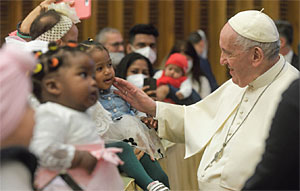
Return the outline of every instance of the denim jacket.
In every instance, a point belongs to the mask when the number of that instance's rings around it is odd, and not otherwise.
[[[134,110],[132,110],[129,104],[119,96],[113,93],[113,90],[117,90],[116,89],[113,85],[112,87],[106,90],[100,90],[99,93],[99,100],[102,105],[106,110],[110,112],[112,116],[112,120],[117,120],[121,118],[123,114],[126,114],[134,116],[135,114]]]

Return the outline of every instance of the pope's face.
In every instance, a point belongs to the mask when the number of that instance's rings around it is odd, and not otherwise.
[[[220,35],[219,45],[221,49],[221,53],[220,62],[221,65],[226,65],[228,68],[232,77],[232,81],[236,84],[241,87],[244,87],[254,80],[253,76],[252,75],[253,68],[251,64],[251,51],[244,51],[242,47],[242,46],[236,44],[235,41],[238,35],[231,27],[228,23],[223,27],[223,28]]]

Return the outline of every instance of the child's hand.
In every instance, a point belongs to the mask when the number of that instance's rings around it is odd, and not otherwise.
[[[152,117],[141,117],[142,122],[146,124],[148,127],[156,129],[158,125],[158,121],[156,120]]]
[[[75,153],[74,159],[73,159],[71,168],[75,168],[77,167],[86,169],[89,174],[91,174],[95,167],[97,162],[97,160],[90,152],[86,151],[82,151],[76,150]]]
[[[184,97],[182,93],[178,91],[176,93],[176,97],[180,100],[184,99]]]

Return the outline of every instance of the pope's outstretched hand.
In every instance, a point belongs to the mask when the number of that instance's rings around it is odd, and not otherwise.
[[[127,81],[120,78],[115,77],[114,86],[119,89],[113,92],[120,96],[135,108],[140,111],[148,114],[152,116],[155,116],[156,110],[156,104],[154,100],[150,97],[143,91],[137,87]]]

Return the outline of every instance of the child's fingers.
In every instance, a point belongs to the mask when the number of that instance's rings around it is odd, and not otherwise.
[[[150,156],[150,159],[153,161],[155,161],[155,158],[152,156]]]

